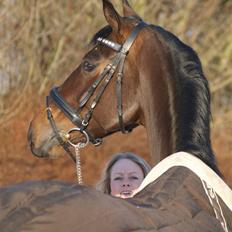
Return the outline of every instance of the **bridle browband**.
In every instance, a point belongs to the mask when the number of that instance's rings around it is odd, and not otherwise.
[[[123,121],[122,96],[122,85],[123,71],[125,59],[130,49],[138,34],[147,24],[141,21],[134,28],[129,36],[126,40],[123,45],[111,41],[105,38],[99,37],[96,41],[116,51],[117,53],[113,59],[112,62],[107,65],[99,76],[89,88],[82,96],[79,103],[79,108],[76,110],[67,103],[64,98],[60,96],[58,92],[59,88],[55,87],[50,90],[50,94],[46,98],[46,105],[47,117],[49,121],[55,135],[58,141],[69,154],[74,161],[75,159],[72,154],[68,148],[68,142],[67,144],[69,138],[67,133],[63,133],[59,131],[53,118],[52,112],[49,103],[49,97],[54,101],[56,105],[65,115],[77,128],[81,133],[85,135],[87,142],[89,141],[95,145],[101,144],[102,138],[94,138],[87,128],[88,126],[94,110],[110,81],[114,75],[117,69],[117,86],[116,90],[117,98],[117,108],[119,123],[122,133],[127,133],[133,128],[126,128],[126,127]],[[104,83],[99,87],[99,91],[96,95],[86,115],[82,118],[80,114],[81,111],[93,94],[98,86],[102,82]]]

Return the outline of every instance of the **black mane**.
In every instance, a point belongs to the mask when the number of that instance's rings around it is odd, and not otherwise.
[[[207,79],[204,76],[200,60],[194,50],[179,40],[176,36],[160,27],[156,26],[151,26],[157,32],[161,40],[165,41],[171,51],[173,64],[175,71],[175,77],[176,89],[170,94],[174,95],[172,99],[176,100],[175,112],[171,112],[175,121],[175,131],[177,140],[176,143],[176,151],[186,151],[198,157],[214,170],[219,173],[211,146],[210,135],[210,93]]]

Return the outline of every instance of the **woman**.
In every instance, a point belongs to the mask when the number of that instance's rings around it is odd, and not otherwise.
[[[151,168],[145,160],[138,156],[134,154],[129,152],[124,152],[126,153],[121,153],[115,154],[112,158],[107,164],[102,174],[102,177],[96,188],[104,193],[109,194],[113,196],[124,198],[128,198],[133,197],[134,192],[136,191]]]

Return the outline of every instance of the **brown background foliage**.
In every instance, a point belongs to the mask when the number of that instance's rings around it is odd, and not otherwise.
[[[32,156],[27,144],[27,130],[31,119],[39,107],[44,104],[44,99],[51,86],[60,84],[74,68],[79,64],[85,48],[94,32],[106,24],[102,12],[102,5],[100,0],[77,1],[73,0],[4,0],[0,2],[0,139],[1,143],[0,152],[0,186],[27,180],[58,179],[75,181],[76,177],[74,164],[65,156],[56,160],[40,159]],[[232,2],[228,0],[194,0],[190,1],[182,0],[162,0],[158,1],[148,0],[130,0],[131,4],[145,21],[162,26],[171,31],[197,51],[201,59],[205,73],[210,83],[212,98],[212,112],[213,120],[211,124],[212,132],[211,136],[214,150],[220,167],[228,184],[232,187],[232,100],[231,96],[232,84]],[[146,134],[144,128],[137,128],[132,134],[128,135],[115,134],[105,140],[102,146],[96,148],[91,145],[82,152],[83,171],[85,183],[92,186],[99,177],[102,167],[111,154],[121,151],[131,151],[140,154],[153,164],[148,153]],[[114,1],[120,12],[121,8],[120,1]]]

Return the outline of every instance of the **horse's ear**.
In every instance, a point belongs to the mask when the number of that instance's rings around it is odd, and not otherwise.
[[[128,17],[132,17],[131,16],[141,21],[143,19],[141,19],[130,5],[128,1],[126,0],[122,0],[123,6],[123,12],[124,16]]]
[[[115,9],[111,2],[107,0],[103,0],[103,10],[105,17],[107,21],[114,31],[118,32],[120,31],[121,21],[121,17]]]

